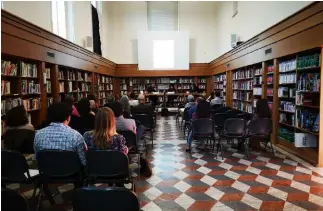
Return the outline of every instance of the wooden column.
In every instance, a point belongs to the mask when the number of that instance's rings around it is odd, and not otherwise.
[[[262,99],[267,99],[267,67],[266,62],[262,62]]]
[[[322,63],[323,59],[323,47],[322,45],[321,54],[321,68],[320,75],[321,77],[320,90],[321,88],[320,93],[320,126],[318,144],[318,162],[317,166],[319,167],[323,167],[323,126],[322,122],[323,118],[323,91],[322,93],[323,82],[322,78],[323,72],[323,67]]]
[[[38,119],[37,123],[40,125],[46,118],[47,116],[47,96],[46,87],[44,79],[43,74],[45,71],[45,62],[41,62],[38,66],[38,75],[40,87],[41,96],[40,94],[41,101],[40,116],[37,115]],[[36,126],[38,126],[37,124]]]
[[[232,84],[232,72],[231,70],[227,70],[226,73],[226,98],[227,106],[232,107],[233,105],[233,99],[232,101],[233,97]]]
[[[273,65],[274,63],[273,80],[273,103],[272,118],[273,124],[272,143],[276,144],[278,142],[277,139],[278,132],[279,116],[279,104],[280,102],[278,96],[279,81],[279,77],[278,60],[276,59],[274,59]]]
[[[211,92],[213,92],[213,78],[215,77],[211,76],[208,76],[206,80],[206,99],[209,95],[210,97]]]
[[[58,79],[59,75],[59,70],[58,65],[54,65],[51,69],[51,75],[52,91],[53,101],[54,103],[59,102],[59,83]]]

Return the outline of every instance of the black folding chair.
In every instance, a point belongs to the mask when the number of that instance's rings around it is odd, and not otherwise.
[[[138,156],[138,161],[137,159],[138,165],[139,167],[140,165],[140,157],[141,151],[139,145],[138,147],[138,142],[137,135],[135,134],[131,131],[117,131],[117,133],[124,136],[126,140],[126,144],[129,150],[128,155],[130,154],[134,154]],[[144,150],[146,150],[145,144],[144,146]],[[139,176],[140,174],[140,167],[139,169]],[[144,144],[146,143],[144,142],[143,142]]]
[[[136,194],[129,190],[124,188],[116,187],[103,188],[89,187],[84,187],[75,191],[73,195],[73,211],[105,211],[109,210],[114,211],[140,211],[140,204]]]
[[[175,117],[176,123],[177,124],[180,126],[180,123],[179,118],[180,118],[182,114],[181,115],[180,109],[185,107],[185,104],[181,103],[179,103],[177,112]]]
[[[192,140],[212,140],[213,142],[213,149],[214,151],[215,133],[215,128],[213,120],[208,118],[199,118],[201,119],[196,119],[192,121]],[[189,145],[189,150],[191,153],[191,142]]]
[[[185,138],[185,134],[186,130],[189,131],[191,126],[191,120],[189,114],[189,112],[190,108],[185,108],[183,114],[182,122],[183,128],[183,134]]]
[[[24,196],[18,192],[7,188],[2,188],[1,191],[1,210],[4,211],[28,211],[30,210],[28,202],[25,196]]]
[[[150,132],[150,136],[152,143],[152,147],[153,145],[153,140],[155,129],[155,122],[153,116],[150,116],[146,114],[134,114],[132,118],[139,122],[145,127],[145,131]]]
[[[213,109],[213,114],[220,113],[224,113],[232,109],[231,107],[220,107],[218,108],[214,110]]]
[[[132,183],[132,189],[135,190],[135,185],[131,178],[130,174],[128,157],[120,151],[100,150],[90,150],[86,153],[87,161],[87,165],[89,174],[89,178],[90,184],[102,183],[115,184],[125,184]]]
[[[32,197],[34,197],[36,193],[36,190],[38,186],[38,180],[37,182],[38,175],[32,176],[30,175],[29,168],[28,164],[24,156],[20,153],[16,151],[6,150],[2,150],[1,153],[1,177],[2,187],[4,187],[8,184],[16,183],[23,184],[34,184],[34,189]]]
[[[215,104],[211,106],[210,107],[211,112],[212,111],[216,111],[218,109],[223,107],[223,105],[221,104]]]
[[[54,150],[42,150],[37,153],[36,157],[39,171],[40,175],[40,182],[41,186],[39,196],[38,207],[41,200],[42,195],[42,191],[46,189],[43,188],[46,187],[50,184],[63,184],[74,183],[74,189],[78,188],[82,186],[84,182],[83,173],[83,167],[79,158],[78,153],[70,151]],[[51,204],[55,203],[51,197],[50,199]]]
[[[241,113],[236,116],[239,118],[241,118],[247,121],[251,120],[253,116],[252,114],[245,112],[243,113]]]
[[[222,139],[230,140],[234,139],[238,139],[239,143],[244,143],[244,141],[246,137],[246,123],[244,119],[235,118],[231,118],[226,120],[224,125],[223,132],[219,134],[220,138],[219,137],[219,142],[217,150],[218,153],[219,147],[221,148],[222,160],[223,158],[223,148]]]
[[[227,110],[229,111],[225,112],[228,116],[228,118],[238,118],[238,115],[245,113],[241,111],[236,109],[231,109],[233,110]]]
[[[1,141],[2,140],[4,144],[6,149],[17,151],[23,154],[34,154],[34,150],[33,147],[34,141],[35,131],[33,131],[25,129],[9,129],[11,130],[7,130],[1,137]]]
[[[248,143],[251,138],[251,140],[255,138],[256,138],[261,141],[264,142],[265,146],[264,150],[265,152],[269,142],[271,145],[272,153],[275,154],[274,151],[274,149],[271,141],[272,125],[272,120],[267,118],[264,118],[260,119],[250,120],[247,124],[247,141]]]

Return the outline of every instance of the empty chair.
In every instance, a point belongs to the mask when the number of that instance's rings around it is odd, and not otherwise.
[[[82,187],[83,183],[83,167],[77,153],[72,151],[50,150],[42,150],[37,153],[36,157],[38,165],[40,176],[41,189],[40,189],[38,205],[40,203],[42,195],[42,190],[46,191],[45,187],[49,184],[61,184],[74,183],[74,188]],[[54,204],[54,200],[50,198],[51,204]]]
[[[224,126],[223,131],[224,132],[220,134],[220,137],[217,151],[218,151],[220,146],[221,150],[222,158],[223,160],[223,150],[222,139],[238,139],[239,143],[239,144],[243,144],[246,136],[246,123],[244,119],[235,118],[231,118],[226,120]]]
[[[232,109],[229,107],[220,107],[218,108],[213,111],[214,113],[212,114],[220,113],[224,113]]]
[[[109,211],[107,210],[116,211],[140,211],[140,206],[139,201],[135,193],[129,190],[124,188],[114,187],[104,188],[88,187],[84,187],[75,191],[73,195],[73,211]]]
[[[29,211],[30,209],[26,197],[19,193],[19,192],[6,188],[2,188],[1,191],[1,210],[4,211]]]
[[[214,123],[212,119],[205,118],[201,118],[199,119],[193,120],[192,125],[192,139],[199,140],[203,139],[204,140],[212,140],[213,142],[213,150],[214,148],[214,144],[215,138],[214,134],[215,132],[214,127],[215,129]],[[191,143],[189,143],[189,150],[191,153]]]
[[[274,151],[272,143],[270,137],[271,139],[272,127],[272,120],[267,118],[262,118],[260,119],[250,120],[247,124],[247,136],[252,142],[252,139],[256,138],[261,141],[265,143],[265,147],[264,149],[265,151],[267,147],[269,142],[271,145],[272,152],[274,155]]]
[[[251,120],[253,116],[252,114],[245,112],[243,113],[241,113],[236,116],[239,118],[241,118],[247,121]]]
[[[215,105],[211,105],[210,108],[212,111],[216,111],[218,109],[223,107],[223,105],[221,104],[213,104]]]
[[[226,119],[228,119],[228,115],[224,113],[217,113],[212,116],[212,120],[213,120],[215,126],[215,130],[219,133],[223,132],[224,126]]]
[[[86,153],[87,161],[87,165],[89,174],[90,182],[91,184],[102,183],[106,183],[113,184],[113,183],[122,185],[125,184],[130,183],[134,184],[130,176],[129,165],[128,157],[120,151],[98,150],[90,150]],[[134,190],[134,185],[132,185],[132,186]]]
[[[239,114],[245,113],[239,110],[233,109],[232,110],[228,110],[226,113],[228,116],[228,118],[237,118]]]
[[[155,122],[153,116],[149,116],[148,114],[134,114],[133,116],[133,120],[134,119],[139,122],[145,127],[145,131],[146,131],[150,132],[152,144],[153,147],[153,138],[155,126]]]

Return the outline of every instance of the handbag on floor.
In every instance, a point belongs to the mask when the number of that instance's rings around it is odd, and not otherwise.
[[[146,177],[151,177],[152,175],[152,170],[150,165],[147,159],[140,157],[140,169],[141,167],[140,172],[141,174]]]

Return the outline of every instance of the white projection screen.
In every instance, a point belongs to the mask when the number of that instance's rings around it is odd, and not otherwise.
[[[141,70],[189,70],[189,37],[188,32],[182,31],[143,31],[138,33],[138,69]]]

